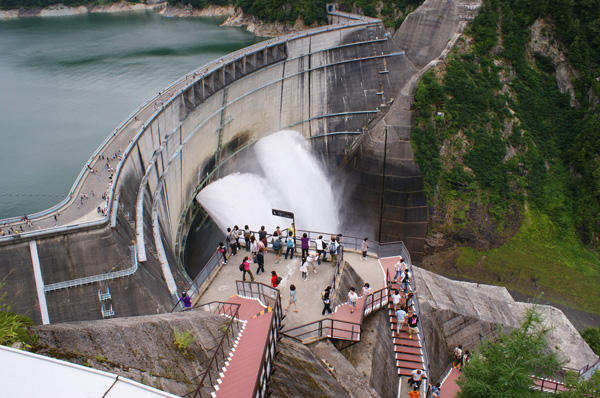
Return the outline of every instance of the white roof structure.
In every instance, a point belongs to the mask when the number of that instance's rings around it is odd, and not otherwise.
[[[9,398],[15,397],[72,398],[165,398],[179,398],[174,395],[113,374],[8,347],[0,346],[0,385],[2,385],[2,396]]]

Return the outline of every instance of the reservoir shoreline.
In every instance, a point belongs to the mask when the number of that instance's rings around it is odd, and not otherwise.
[[[310,26],[304,25],[303,21],[299,19],[293,24],[277,22],[264,22],[251,15],[246,15],[238,8],[231,6],[220,6],[212,5],[201,9],[189,7],[182,8],[173,6],[164,1],[158,1],[152,1],[148,4],[123,1],[108,5],[94,5],[69,7],[59,3],[54,5],[42,8],[0,10],[0,21],[23,18],[44,17],[52,17],[99,13],[120,13],[146,11],[155,11],[164,17],[183,18],[208,17],[228,17],[221,26],[244,27],[250,32],[259,37],[277,37],[319,26],[316,23]]]

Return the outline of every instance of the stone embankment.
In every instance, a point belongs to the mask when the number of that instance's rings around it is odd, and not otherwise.
[[[140,11],[162,9],[166,3],[155,3],[151,4],[131,3],[122,0],[121,2],[107,5],[97,5],[70,7],[61,4],[57,4],[42,8],[35,8],[27,9],[23,8],[14,10],[0,10],[0,20],[42,16],[43,17],[62,16],[92,13],[114,13]]]
[[[454,347],[460,344],[467,350],[472,350],[477,347],[482,339],[492,336],[501,329],[510,330],[519,327],[525,307],[530,303],[516,302],[504,287],[451,280],[428,271],[414,267],[417,282],[422,324],[424,328],[428,354],[432,368],[433,379],[439,377],[448,367],[451,361],[451,353]],[[554,307],[546,305],[538,305],[548,327],[552,329],[549,335],[548,350],[555,351],[564,367],[579,369],[598,360],[596,356],[562,311]]]
[[[244,27],[250,32],[261,37],[276,37],[293,33],[311,28],[318,26],[317,25],[309,26],[304,25],[303,21],[299,19],[293,24],[277,22],[267,22],[261,21],[253,16],[244,14],[241,9],[230,6],[225,7],[212,5],[206,8],[200,9],[189,7],[178,7],[169,5],[159,13],[167,17],[207,17],[228,16],[221,26]]]

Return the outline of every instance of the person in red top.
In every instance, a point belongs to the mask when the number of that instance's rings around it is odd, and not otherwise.
[[[279,284],[277,283],[278,277],[276,271],[271,271],[272,276],[271,279],[271,283],[272,287],[277,288]]]

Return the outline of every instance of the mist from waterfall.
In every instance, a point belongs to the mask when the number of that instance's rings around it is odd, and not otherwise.
[[[258,231],[261,225],[265,226],[268,233],[272,233],[278,225],[283,229],[290,226],[292,220],[273,216],[271,210],[276,209],[293,212],[296,220],[296,227],[303,230],[334,232],[338,231],[338,216],[333,189],[321,162],[311,151],[310,145],[302,135],[295,131],[282,130],[258,141],[253,147],[260,171],[256,173],[233,173],[210,184],[197,194],[196,198],[221,229],[225,232],[227,228],[236,225],[243,229],[246,224],[253,230]]]

